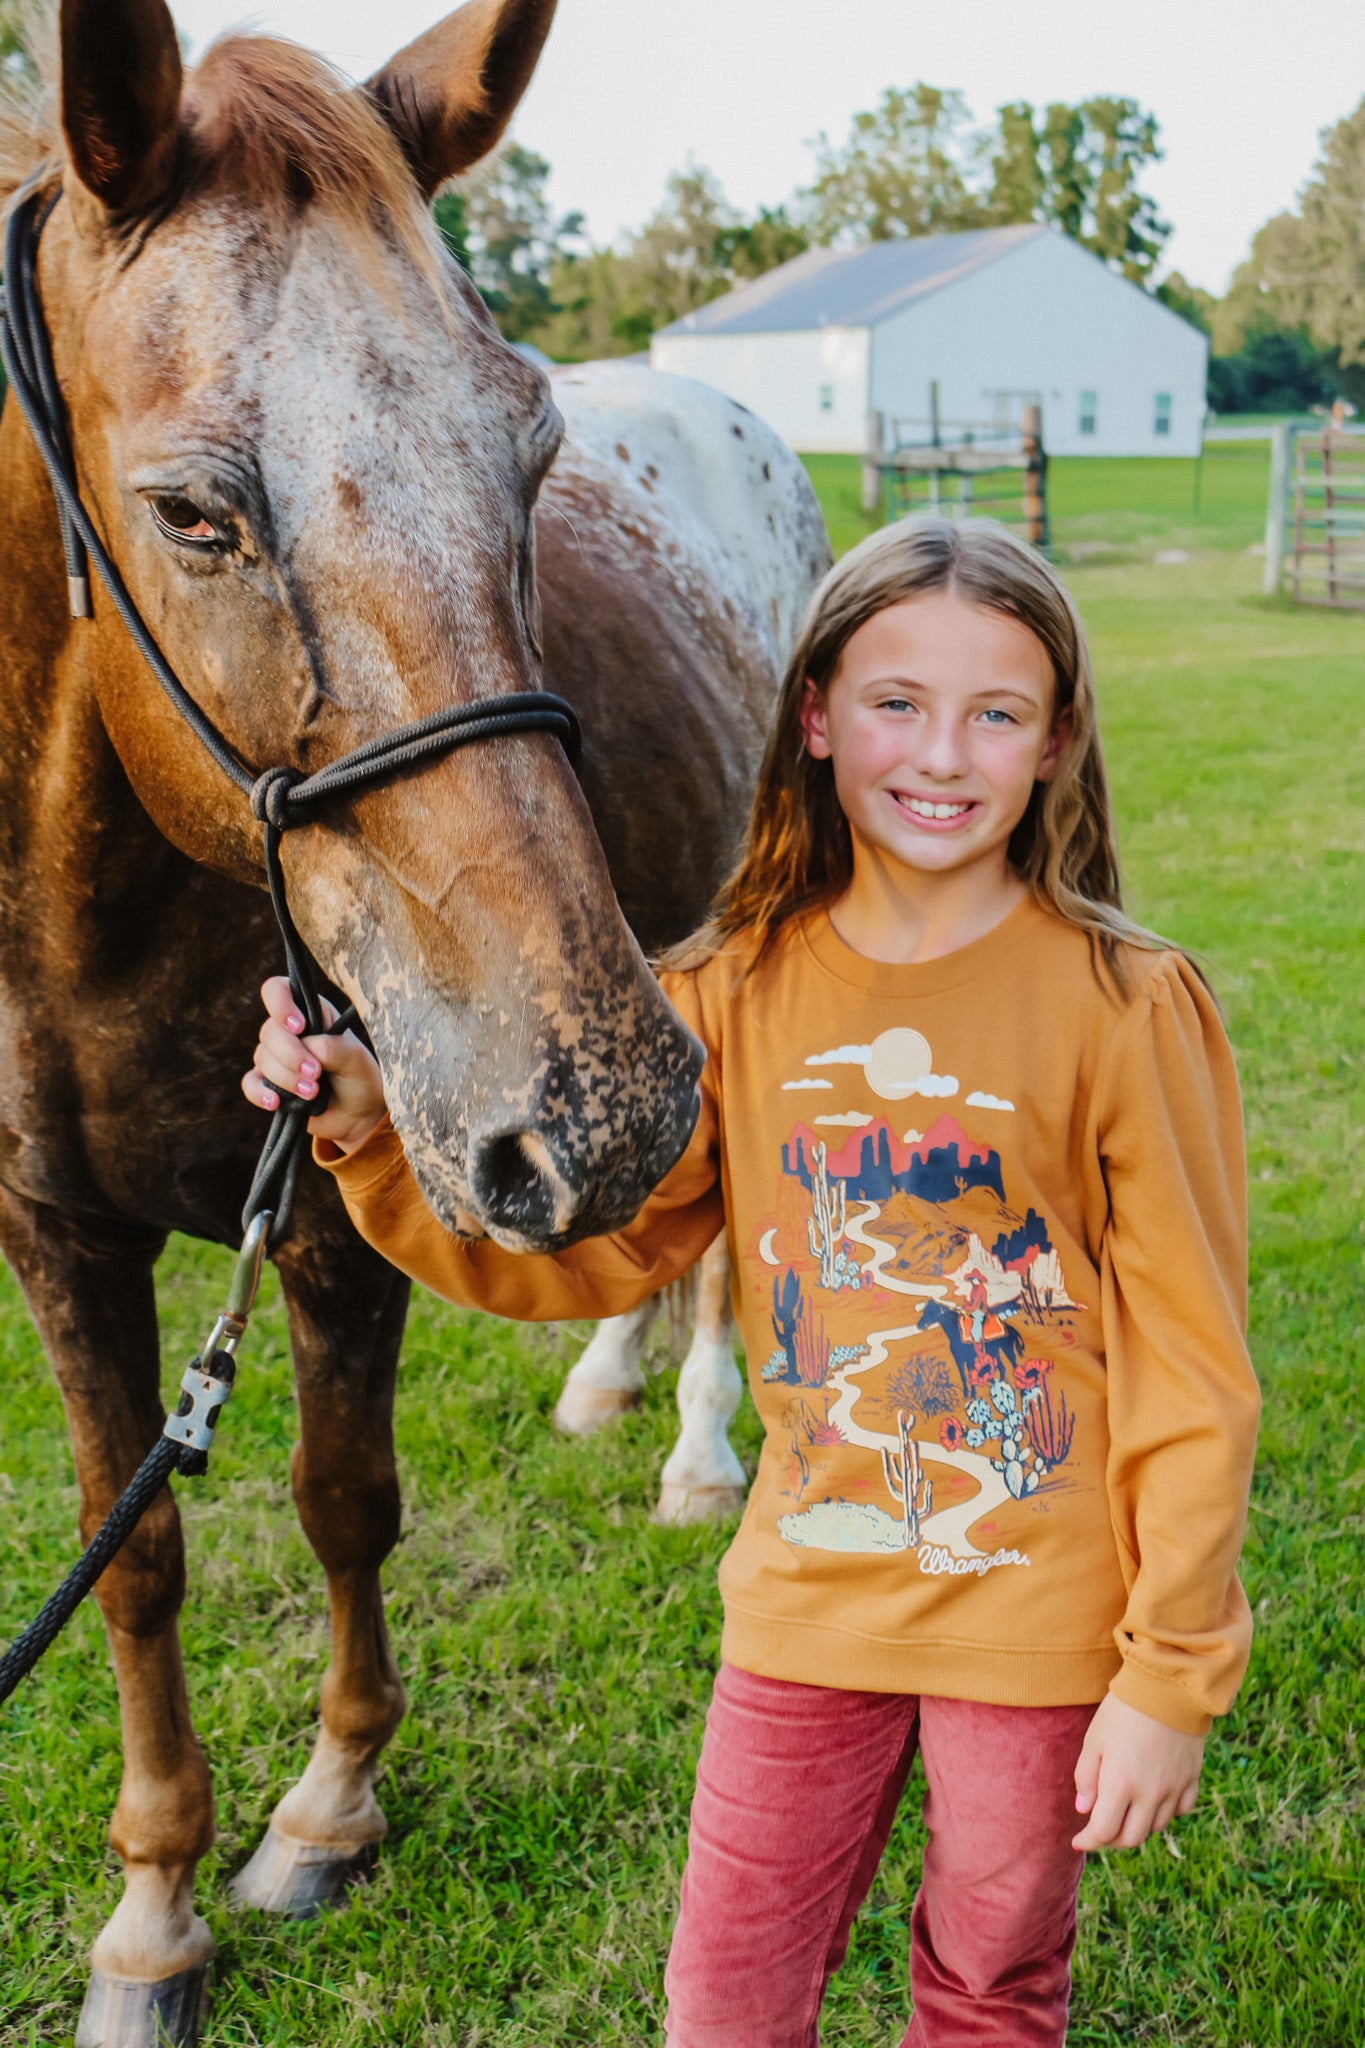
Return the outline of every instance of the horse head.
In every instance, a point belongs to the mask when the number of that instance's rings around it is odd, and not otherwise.
[[[294,45],[252,35],[223,38],[186,77],[165,0],[61,0],[59,115],[45,174],[59,194],[42,239],[39,279],[84,496],[149,627],[188,690],[246,764],[312,771],[367,740],[452,703],[541,685],[531,508],[562,431],[545,377],[504,341],[432,226],[430,195],[497,143],[538,59],[556,0],[470,0],[358,89]],[[679,1154],[693,1123],[700,1050],[668,1008],[620,914],[586,805],[557,741],[538,733],[498,738],[359,796],[285,838],[285,873],[296,923],[323,970],[356,1004],[382,1065],[390,1111],[424,1196],[450,1226],[469,1218],[512,1248],[543,1249],[621,1226]],[[259,884],[260,834],[247,806],[175,716],[98,590],[93,621],[71,625],[67,658],[86,667],[101,721],[140,802],[163,835],[190,857]]]

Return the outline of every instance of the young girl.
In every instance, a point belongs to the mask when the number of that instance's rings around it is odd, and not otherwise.
[[[269,1109],[280,1085],[309,1096],[326,1066],[335,1092],[313,1132],[360,1231],[398,1266],[451,1299],[518,1318],[598,1317],[624,1311],[691,1266],[724,1219],[764,1447],[744,1518],[722,1566],[723,1655],[698,1772],[681,1906],[666,1978],[670,2048],[813,2048],[822,1996],[879,1862],[916,1749],[926,1769],[928,1845],[911,1929],[912,2019],[902,2048],[1030,2048],[1064,2041],[1079,1878],[1086,1850],[1137,1845],[1194,1805],[1210,1717],[1228,1709],[1247,1661],[1251,1617],[1236,1577],[1259,1402],[1244,1343],[1244,1175],[1237,1078],[1216,1008],[1197,971],[1124,915],[1086,646],[1076,612],[1049,565],[999,527],[925,518],[881,531],[843,559],[815,595],[779,699],[743,857],[706,927],[672,961],[663,986],[710,1054],[691,1146],[627,1230],[541,1258],[450,1235],[424,1207],[385,1112],[377,1067],[354,1038],[301,1040],[285,982],[274,982],[247,1095]]]

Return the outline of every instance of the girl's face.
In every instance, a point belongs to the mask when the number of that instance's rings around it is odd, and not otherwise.
[[[812,757],[832,759],[836,790],[855,840],[916,871],[941,874],[980,864],[1006,863],[1009,837],[1023,816],[1036,781],[1051,779],[1067,738],[1068,714],[1054,719],[1055,680],[1049,656],[1038,639],[1018,621],[969,603],[949,589],[881,610],[852,635],[824,696],[808,682],[801,715],[805,743]]]

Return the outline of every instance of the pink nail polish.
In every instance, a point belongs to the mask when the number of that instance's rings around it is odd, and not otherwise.
[[[316,1078],[320,1072],[320,1065],[315,1059],[307,1058],[301,1062],[301,1074],[306,1078]]]
[[[265,1091],[262,1098],[264,1107],[270,1110],[278,1109],[279,1103],[278,1097],[272,1091]]]
[[[304,1025],[304,1018],[296,1013],[290,1013],[286,1020],[287,1026],[291,1031],[302,1032]]]

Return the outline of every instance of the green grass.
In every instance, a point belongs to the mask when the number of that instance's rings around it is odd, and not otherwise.
[[[1359,739],[1364,623],[1258,597],[1264,461],[1235,443],[1206,458],[1204,522],[1188,516],[1188,464],[1057,464],[1054,500],[1060,547],[1102,547],[1066,570],[1094,639],[1108,750],[1135,910],[1211,963],[1239,1054],[1248,1108],[1253,1232],[1252,1341],[1267,1393],[1261,1459],[1244,1564],[1258,1638],[1242,1699],[1212,1740],[1200,1808],[1165,1841],[1092,1860],[1083,1891],[1072,2042],[1091,2048],[1352,2048],[1365,2010],[1365,1808],[1359,1687],[1365,1660],[1365,1501],[1356,1385],[1365,1306],[1365,769]],[[321,1583],[287,1505],[286,1454],[293,1427],[282,1316],[271,1292],[208,1480],[181,1487],[192,1556],[185,1636],[196,1719],[217,1775],[220,1839],[198,1886],[221,1951],[210,2043],[524,2048],[659,2041],[662,1971],[719,1620],[713,1575],[726,1532],[657,1530],[647,1518],[673,1425],[671,1373],[652,1383],[643,1411],[591,1448],[558,1441],[548,1417],[573,1340],[527,1334],[419,1300],[409,1330],[398,1413],[407,1530],[387,1572],[393,1630],[413,1703],[379,1787],[393,1830],[374,1883],[343,1911],[302,1927],[227,1912],[224,1888],[304,1757],[325,1648]],[[85,1610],[5,1716],[0,1741],[0,2044],[69,2040],[91,1939],[116,1898],[118,1873],[103,1836],[118,1777],[114,1696],[96,1614]],[[0,1632],[28,1618],[71,1555],[74,1502],[61,1410],[16,1291],[0,1280],[0,1504],[7,1536]],[[830,2048],[885,2048],[905,2025],[905,1927],[921,1836],[910,1798],[826,2010]],[[225,1255],[177,1243],[162,1271],[168,1388],[224,1281]],[[1000,1772],[1000,1794],[1028,1826],[1028,1777]],[[850,508],[835,473],[821,479],[845,538]],[[755,1424],[746,1408],[736,1442],[752,1465]],[[1153,552],[1188,546],[1189,563],[1154,566]]]

